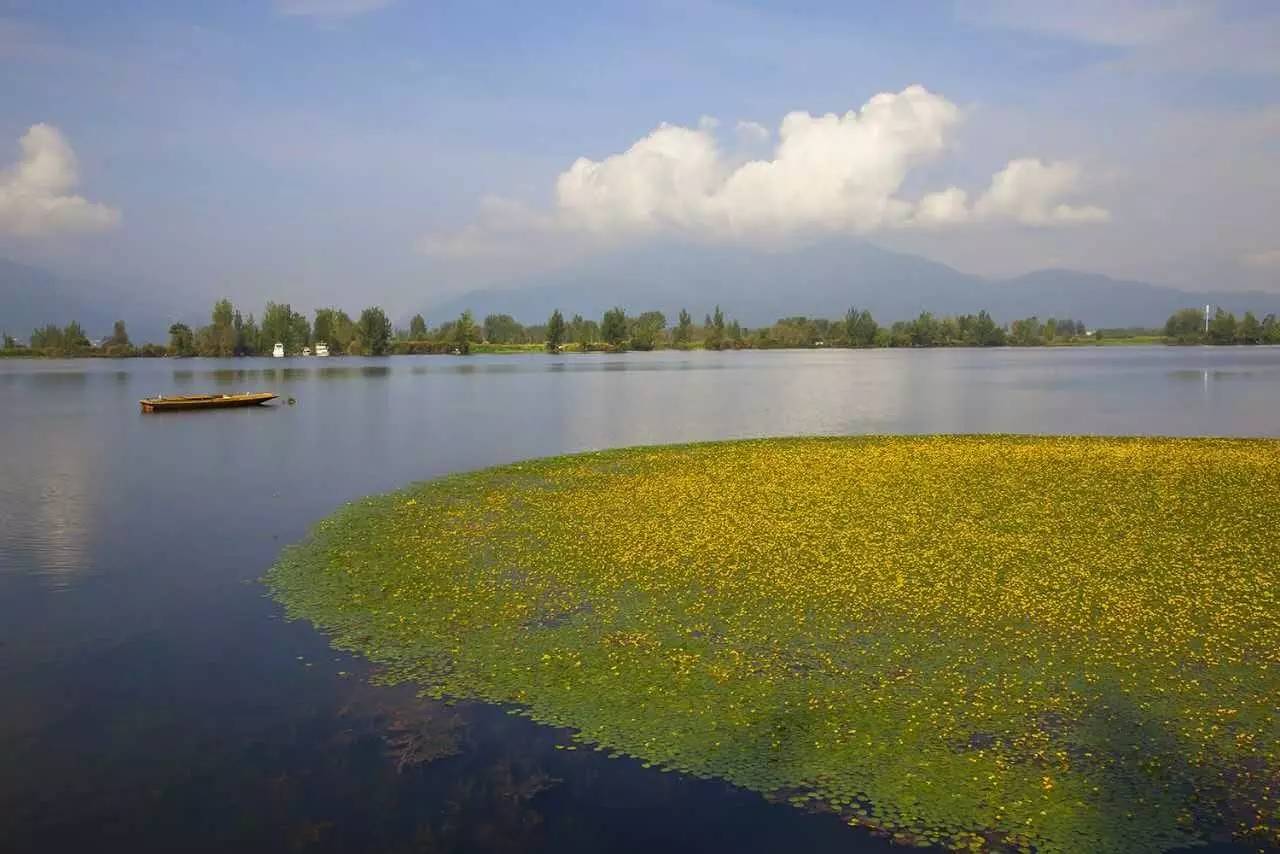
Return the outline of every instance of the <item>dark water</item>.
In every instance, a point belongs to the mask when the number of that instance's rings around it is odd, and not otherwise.
[[[137,851],[882,851],[888,845],[829,816],[809,815],[714,782],[680,778],[587,750],[558,750],[566,735],[487,706],[426,704],[409,690],[371,686],[365,665],[333,652],[308,625],[285,623],[257,581],[280,549],[344,501],[419,479],[533,456],[622,445],[765,435],[889,432],[1005,432],[1280,436],[1280,348],[1117,348],[1093,350],[803,352],[302,360],[0,361],[0,851],[120,850]],[[136,400],[154,393],[269,389],[298,402],[259,410],[141,415]]]

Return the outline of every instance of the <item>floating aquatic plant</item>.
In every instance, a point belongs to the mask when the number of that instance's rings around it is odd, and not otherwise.
[[[670,770],[713,777],[888,831],[904,841],[1049,852],[1159,851],[1225,833],[1271,845],[1280,839],[1280,444],[1262,440],[1049,438],[987,436],[764,440],[622,450],[533,461],[446,478],[348,505],[283,554],[267,580],[292,617],[314,621],[339,645],[381,662],[390,680],[416,682],[430,695],[514,704],[535,720],[575,729],[579,740]]]

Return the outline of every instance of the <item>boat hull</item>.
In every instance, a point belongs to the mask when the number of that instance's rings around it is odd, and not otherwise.
[[[187,395],[144,399],[139,402],[143,412],[177,411],[241,407],[262,405],[276,398],[277,394],[267,393],[250,393],[246,394],[222,395]]]

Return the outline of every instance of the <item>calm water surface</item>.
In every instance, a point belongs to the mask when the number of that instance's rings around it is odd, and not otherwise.
[[[333,652],[310,626],[285,623],[257,581],[282,548],[343,502],[416,480],[535,456],[636,444],[772,435],[913,432],[996,432],[1280,436],[1280,348],[1117,348],[1093,350],[844,351],[300,360],[0,360],[0,851],[113,850],[146,851],[885,851],[887,844],[828,816],[808,815],[717,783],[684,779],[589,751],[557,751],[566,735],[490,707],[419,702],[411,689],[372,686],[364,663]],[[297,402],[263,409],[141,415],[136,400],[157,393],[270,389]]]

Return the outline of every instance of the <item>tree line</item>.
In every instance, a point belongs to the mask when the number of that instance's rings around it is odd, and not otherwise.
[[[287,303],[267,302],[260,321],[251,313],[245,316],[226,298],[214,304],[210,324],[194,329],[183,323],[174,323],[169,330],[169,351],[171,355],[221,357],[271,355],[276,343],[280,344],[287,355],[296,355],[322,341],[333,355],[384,355],[390,352],[392,325],[382,308],[375,306],[365,308],[354,321],[344,310],[332,307],[316,309],[313,321]]]
[[[507,314],[490,314],[476,327],[468,311],[459,319],[429,330],[421,315],[415,316],[401,346],[412,352],[437,350],[441,344],[458,348],[480,342],[492,345],[544,346],[552,351],[568,348],[581,350],[726,349],[758,349],[824,347],[906,347],[1035,345],[1076,340],[1086,335],[1085,325],[1078,320],[1026,318],[1005,326],[996,323],[988,312],[938,317],[927,311],[912,319],[881,327],[868,310],[850,309],[843,317],[834,319],[797,316],[783,318],[768,326],[749,328],[730,318],[718,306],[699,323],[683,308],[672,325],[662,311],[649,311],[630,316],[621,306],[607,310],[598,322],[575,313],[568,321],[558,309],[544,324],[524,326]],[[474,329],[477,338],[466,340],[457,333],[457,324]]]
[[[112,335],[96,343],[92,342],[81,325],[74,320],[63,328],[51,323],[33,331],[29,339],[29,348],[24,348],[8,333],[3,334],[3,350],[11,354],[28,349],[33,354],[52,356],[103,355],[114,357],[145,356],[164,356],[170,354],[167,347],[156,344],[134,345],[130,338],[124,321],[118,319],[113,325]]]
[[[1084,334],[1084,324],[1073,320],[1027,318],[1003,327],[986,312],[938,317],[924,311],[915,319],[881,327],[867,310],[850,309],[843,318],[786,317],[769,326],[747,328],[717,307],[698,323],[685,308],[679,312],[673,325],[663,312],[654,310],[632,315],[619,306],[608,310],[598,321],[575,314],[567,319],[556,309],[545,323],[525,325],[506,314],[488,314],[477,324],[470,310],[432,327],[417,313],[405,329],[395,329],[381,307],[366,307],[354,321],[344,310],[332,307],[316,309],[311,320],[287,303],[268,302],[259,321],[253,313],[243,314],[228,298],[214,304],[209,324],[193,328],[184,322],[171,324],[167,345],[150,344],[134,347],[121,320],[115,323],[112,336],[94,345],[76,321],[63,328],[50,325],[32,332],[29,351],[52,356],[98,355],[115,356],[237,357],[270,355],[278,342],[289,356],[324,342],[332,355],[370,355],[471,352],[475,347],[594,351],[677,349],[755,349],[824,347],[916,347],[1029,345],[1072,340]],[[11,336],[4,335],[4,349],[11,352],[20,347]]]
[[[215,303],[206,326],[173,323],[167,344],[133,345],[122,320],[115,322],[112,335],[94,344],[77,321],[61,327],[51,324],[31,332],[29,348],[23,348],[8,334],[3,335],[4,352],[59,356],[193,356],[222,357],[270,355],[278,342],[289,356],[324,341],[332,355],[376,355],[432,353],[468,353],[478,348],[604,351],[671,349],[756,349],[834,347],[938,347],[1033,346],[1099,340],[1102,330],[1090,331],[1077,319],[1028,317],[999,325],[988,312],[939,316],[926,311],[909,320],[880,325],[868,310],[851,308],[840,318],[789,316],[767,326],[749,328],[726,316],[718,305],[699,322],[683,308],[672,323],[661,310],[630,314],[620,307],[609,308],[598,321],[575,313],[567,319],[558,309],[543,323],[525,325],[508,314],[488,314],[478,323],[469,310],[432,327],[417,313],[406,328],[395,329],[382,307],[368,306],[354,319],[339,307],[318,308],[310,319],[287,303],[268,302],[259,320],[223,298]],[[1253,344],[1280,343],[1280,324],[1272,313],[1260,321],[1249,311],[1238,322],[1233,314],[1218,309],[1206,326],[1200,309],[1183,309],[1170,317],[1163,331],[1167,343]]]
[[[1165,338],[1172,343],[1185,344],[1240,345],[1280,344],[1280,322],[1275,314],[1267,314],[1260,322],[1250,310],[1238,321],[1233,313],[1218,308],[1206,322],[1206,315],[1201,309],[1189,308],[1174,313],[1167,321],[1164,330]]]

